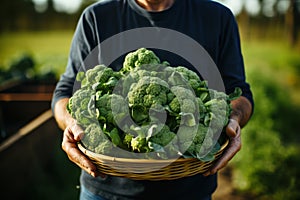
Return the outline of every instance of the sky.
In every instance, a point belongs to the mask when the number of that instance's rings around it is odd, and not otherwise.
[[[81,4],[82,0],[54,0],[54,6],[55,10],[62,12],[73,13],[77,11]],[[42,12],[46,10],[47,8],[46,4],[47,0],[32,0],[35,4],[35,6],[36,10]]]
[[[258,0],[225,0],[221,1],[215,0],[222,3],[231,9],[232,11],[235,15],[239,14],[243,7],[244,6],[247,11],[250,15],[255,15],[259,13],[261,9]],[[76,12],[80,5],[83,0],[54,0],[54,8],[58,11],[70,13]],[[275,2],[275,0],[265,0],[264,3],[265,1],[262,11],[266,16],[272,17],[274,14],[273,10],[273,6]],[[47,9],[47,8],[46,4],[47,0],[33,0],[36,6],[36,10],[41,12]],[[288,0],[280,0],[278,7],[279,12],[285,12],[289,6],[290,1]]]
[[[274,15],[274,11],[273,9],[274,5],[276,2],[276,0],[264,0],[264,2],[262,6],[262,9],[261,7],[258,0],[225,0],[221,1],[217,1],[222,3],[231,9],[234,14],[236,15],[240,13],[243,7],[244,7],[249,14],[254,16],[258,14],[261,10],[263,14],[268,17],[272,17]],[[279,2],[276,9],[281,13],[285,13],[289,7],[290,1],[291,0],[279,0]]]

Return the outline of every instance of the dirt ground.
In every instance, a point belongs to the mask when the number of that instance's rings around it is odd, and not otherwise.
[[[213,196],[213,200],[249,200],[252,198],[248,198],[245,196],[241,195],[234,191],[234,189],[232,185],[231,176],[231,172],[230,168],[226,168],[221,171],[220,172],[218,178],[218,187],[216,191]]]

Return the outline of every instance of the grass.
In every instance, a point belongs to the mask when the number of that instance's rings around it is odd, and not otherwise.
[[[71,42],[73,31],[51,31],[47,32],[14,32],[4,33],[0,34],[0,68],[8,68],[13,59],[17,59],[23,54],[28,54],[32,56],[36,62],[37,67],[41,70],[52,70],[59,74],[63,72],[65,68],[67,62],[68,54]]]
[[[242,44],[247,76],[253,91],[255,102],[255,109],[254,114],[250,122],[243,130],[243,148],[233,160],[234,168],[234,183],[237,188],[257,195],[255,199],[300,199],[300,194],[297,189],[300,184],[298,167],[300,163],[299,155],[300,149],[299,145],[300,139],[298,134],[300,113],[300,58],[297,49],[292,49],[285,40],[278,38],[271,40],[261,40],[257,39],[245,40]]]
[[[246,71],[250,73],[252,71],[258,73],[269,74],[272,78],[274,80],[285,89],[288,94],[291,95],[293,101],[299,105],[300,105],[300,95],[298,91],[300,90],[300,57],[298,52],[290,47],[285,41],[281,40],[271,40],[267,41],[256,40],[252,41],[244,41],[243,46],[244,59],[246,66]]]

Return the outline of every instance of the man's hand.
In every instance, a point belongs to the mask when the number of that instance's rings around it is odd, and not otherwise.
[[[77,143],[81,140],[83,136],[83,132],[81,128],[75,123],[70,124],[65,130],[63,135],[62,148],[66,153],[69,159],[83,169],[88,173],[94,177],[98,175],[96,170],[96,166],[78,149]]]
[[[241,128],[246,125],[251,116],[252,110],[252,106],[249,100],[242,96],[237,99],[232,101],[231,103],[232,107],[233,110],[228,124],[226,128],[226,133],[229,139],[229,143],[222,155],[213,165],[208,172],[207,172],[203,175],[206,176],[214,174],[221,169],[226,166],[228,162],[232,159],[241,148]]]
[[[63,135],[62,148],[66,153],[69,159],[81,168],[94,177],[100,176],[103,177],[106,176],[102,174],[98,172],[97,173],[96,167],[79,149],[77,145],[77,144],[82,138],[84,133],[82,129],[70,115],[66,110],[66,106],[68,102],[69,98],[65,98],[58,101],[55,106],[55,118],[60,128],[64,131]]]
[[[214,174],[221,169],[227,165],[227,164],[235,155],[241,148],[241,129],[237,121],[231,118],[226,128],[226,133],[229,138],[229,143],[227,147],[224,151],[222,155],[213,165],[208,172],[207,172],[203,175],[206,176]]]

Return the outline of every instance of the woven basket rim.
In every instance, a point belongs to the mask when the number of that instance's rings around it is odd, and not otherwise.
[[[150,159],[128,158],[121,158],[98,154],[84,148],[82,144],[78,143],[79,148],[96,166],[98,171],[105,174],[113,176],[128,178],[136,180],[149,180],[154,181],[169,180],[173,180],[186,177],[192,176],[201,173],[205,173],[215,160],[219,158],[229,143],[229,139],[227,138],[219,151],[215,155],[215,159],[211,161],[202,161],[196,158],[185,158],[181,157],[172,159]]]
[[[94,158],[98,159],[102,161],[116,162],[125,163],[135,163],[140,164],[138,163],[144,164],[159,163],[161,164],[175,162],[185,162],[197,159],[198,160],[197,158],[185,158],[181,157],[170,159],[148,159],[128,158],[123,158],[110,156],[97,153],[94,152],[87,149],[79,142],[78,145],[79,148],[84,154]],[[223,145],[222,143],[221,149],[215,154],[217,154],[224,151],[224,149],[228,146],[229,142],[229,139],[226,139],[224,143]]]

